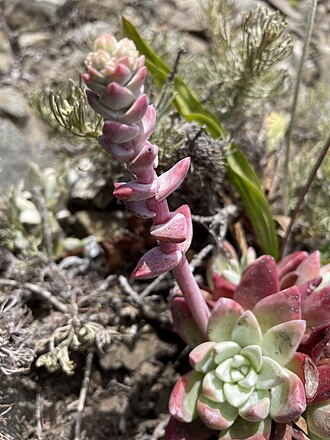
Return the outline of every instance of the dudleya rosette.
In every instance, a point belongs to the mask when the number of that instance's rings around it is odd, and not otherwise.
[[[209,323],[208,331],[209,341],[204,342],[193,349],[189,358],[193,370],[184,375],[177,383],[172,392],[169,405],[171,414],[178,421],[188,423],[199,417],[209,429],[219,431],[219,438],[229,439],[240,438],[269,438],[272,420],[279,423],[288,423],[298,418],[306,408],[306,395],[303,381],[294,373],[288,367],[304,334],[306,326],[304,320],[293,320],[270,326],[264,318],[262,305],[251,311],[246,311],[234,300],[227,298],[220,298],[214,306]]]

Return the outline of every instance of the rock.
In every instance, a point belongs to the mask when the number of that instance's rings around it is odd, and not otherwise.
[[[133,347],[130,347],[124,343],[120,342],[117,346],[112,345],[110,351],[100,358],[100,365],[105,370],[115,370],[123,367],[132,372],[142,365],[145,360],[171,354],[173,354],[173,346],[160,340],[154,331],[150,328],[146,333],[142,333],[134,343]]]
[[[28,32],[21,34],[19,37],[19,45],[21,49],[25,49],[29,47],[40,48],[45,47],[47,43],[51,40],[52,36],[51,33],[47,32]]]
[[[17,30],[21,28],[30,30],[39,28],[50,22],[53,12],[51,5],[44,1],[30,0],[12,0],[8,2],[3,2],[3,15],[9,28],[13,30]]]
[[[21,125],[24,125],[29,116],[30,110],[22,93],[13,87],[9,86],[7,87],[2,87],[0,90],[0,115],[4,115],[14,120]]]
[[[31,161],[33,155],[31,145],[26,140],[21,131],[16,127],[12,121],[0,118],[0,155],[1,159],[0,186],[1,190],[7,190],[12,185],[17,185],[17,183],[27,175],[30,161]]]
[[[8,38],[6,36],[3,32],[0,31],[0,57],[1,61],[0,66],[0,75],[6,75],[9,73],[14,60]]]
[[[73,182],[70,197],[72,204],[91,208],[95,207],[100,208],[105,208],[113,198],[112,191],[114,190],[107,183],[109,179],[106,175],[105,169],[106,165],[106,162],[99,162],[96,159],[92,164],[90,159],[88,158],[83,160],[79,164],[79,171],[72,175],[72,180]]]

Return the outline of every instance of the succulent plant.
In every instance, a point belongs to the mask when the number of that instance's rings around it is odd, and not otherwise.
[[[222,265],[212,265],[213,269],[219,269],[221,284],[212,284],[216,292],[211,292],[211,299],[207,303],[213,308],[209,325],[210,342],[204,342],[192,351],[190,357],[194,372],[189,373],[191,378],[194,374],[197,381],[202,379],[198,396],[211,400],[207,393],[212,391],[203,382],[212,383],[218,397],[224,396],[228,399],[230,386],[224,387],[223,371],[231,373],[230,368],[236,368],[234,358],[242,352],[235,353],[227,363],[219,368],[217,355],[220,342],[213,337],[216,328],[228,328],[227,315],[221,316],[226,310],[225,304],[230,304],[240,311],[236,323],[230,323],[231,333],[230,341],[242,346],[236,338],[236,328],[243,316],[249,316],[251,321],[257,320],[262,336],[260,345],[262,354],[283,366],[276,354],[276,343],[267,348],[267,335],[277,328],[289,328],[292,324],[302,331],[299,335],[297,343],[292,345],[291,359],[284,361],[284,369],[291,377],[298,376],[304,388],[307,410],[303,415],[306,419],[309,437],[316,440],[330,438],[330,431],[328,421],[330,404],[330,265],[321,267],[319,251],[309,254],[303,251],[294,252],[276,264],[272,257],[265,255],[247,265],[245,271],[237,278],[237,282],[231,277],[230,288],[224,289],[228,267],[238,267],[238,259],[231,247],[226,246],[231,260],[236,260],[235,264],[230,266],[222,260]],[[178,307],[171,307],[176,328],[181,336],[191,345],[200,343],[203,339],[185,305],[183,297],[175,297],[174,301]],[[247,423],[243,423],[245,413],[238,408],[239,417],[227,430],[220,432],[220,437],[237,438],[250,438],[250,433],[242,434],[248,428]],[[172,419],[168,429],[172,434],[167,438],[172,440],[182,438],[174,434],[185,429]],[[291,416],[289,412],[280,419],[272,412],[271,398],[269,404],[269,416],[277,423],[287,423]],[[207,374],[201,376],[203,366],[202,357],[215,360],[215,365],[209,362]],[[292,408],[302,402],[303,396],[295,393],[292,396]],[[269,427],[263,431],[262,438],[271,438]],[[277,346],[279,354],[285,352],[285,342]],[[204,422],[200,403],[195,409]],[[253,333],[251,329],[242,334],[249,339]],[[273,392],[283,383],[270,390],[270,396],[277,395]],[[241,433],[239,437],[234,437],[236,427]],[[303,333],[303,324],[293,324],[306,322],[306,327]],[[278,340],[286,336],[284,330]],[[288,336],[287,341],[293,342],[293,338]],[[255,375],[244,368],[247,374]],[[171,398],[171,406],[176,397]],[[234,377],[239,377],[235,370]],[[228,373],[227,378],[233,378]],[[221,354],[227,351],[222,349]],[[296,388],[302,390],[300,385]]]
[[[208,331],[209,341],[200,344],[191,351],[189,360],[193,370],[182,377],[175,386],[172,393],[169,406],[172,416],[182,422],[192,422],[198,415],[205,425],[212,430],[221,431],[219,438],[235,438],[235,432],[239,430],[243,438],[250,438],[250,432],[269,438],[272,420],[281,423],[288,423],[299,417],[306,409],[306,397],[303,383],[300,378],[286,367],[293,357],[305,331],[305,321],[297,319],[277,323],[274,327],[271,322],[267,326],[265,318],[270,311],[257,305],[253,311],[245,311],[241,305],[232,299],[220,298],[214,306],[209,322]]]
[[[119,161],[126,163],[128,170],[135,177],[133,181],[115,183],[114,195],[125,203],[128,208],[139,217],[152,219],[151,235],[157,239],[158,245],[149,251],[141,258],[131,276],[140,279],[151,278],[171,270],[185,295],[196,322],[205,335],[209,313],[206,303],[192,275],[185,256],[192,240],[192,225],[189,205],[180,206],[175,212],[170,212],[166,198],[181,185],[189,169],[190,158],[186,157],[178,162],[170,169],[158,177],[155,171],[158,165],[158,147],[147,141],[155,129],[156,113],[154,106],[149,104],[147,96],[144,92],[144,84],[147,72],[144,62],[144,57],[139,55],[133,42],[125,38],[118,42],[111,34],[99,36],[95,42],[94,51],[88,55],[86,61],[87,71],[82,77],[89,89],[87,93],[89,102],[96,112],[104,116],[103,134],[100,138],[100,142],[104,149]]]

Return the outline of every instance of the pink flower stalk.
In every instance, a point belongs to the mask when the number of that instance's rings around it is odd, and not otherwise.
[[[202,333],[206,335],[208,318],[210,313],[205,301],[191,273],[185,254],[190,245],[192,237],[192,225],[190,211],[188,205],[181,206],[174,213],[169,210],[166,198],[181,185],[189,169],[190,157],[185,158],[177,163],[169,170],[160,176],[155,173],[158,163],[158,146],[151,144],[148,140],[154,130],[156,122],[156,112],[153,105],[149,105],[148,98],[144,91],[144,84],[147,72],[144,62],[144,57],[139,55],[133,42],[125,38],[118,42],[111,34],[98,36],[95,42],[94,52],[90,53],[86,60],[87,72],[81,76],[90,90],[87,91],[88,101],[95,111],[104,117],[103,134],[99,140],[104,149],[119,161],[125,162],[134,179],[129,182],[115,183],[114,195],[125,203],[128,208],[139,217],[152,219],[153,223],[150,232],[158,241],[158,245],[149,251],[141,258],[132,274],[135,279],[146,279],[154,277],[171,270],[186,299],[194,319]]]

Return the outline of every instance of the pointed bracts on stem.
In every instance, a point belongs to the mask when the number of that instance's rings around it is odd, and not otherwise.
[[[166,198],[181,185],[187,174],[190,164],[190,158],[183,159],[158,178],[155,170],[158,164],[158,147],[148,141],[154,130],[156,122],[156,112],[154,106],[149,104],[148,96],[143,92],[147,71],[144,62],[144,57],[140,56],[133,42],[127,39],[118,41],[111,35],[102,35],[95,40],[94,51],[87,56],[86,63],[87,70],[82,77],[88,88],[87,95],[90,105],[104,118],[103,133],[99,140],[102,147],[117,160],[126,163],[128,169],[134,177],[133,181],[115,183],[114,196],[123,201],[131,211],[141,218],[153,218],[151,233],[157,240],[159,245],[145,254],[140,260],[132,275],[136,278],[150,278],[173,269],[179,264],[190,245],[192,237],[192,226],[190,210],[187,206],[183,206],[173,213],[169,211]]]

